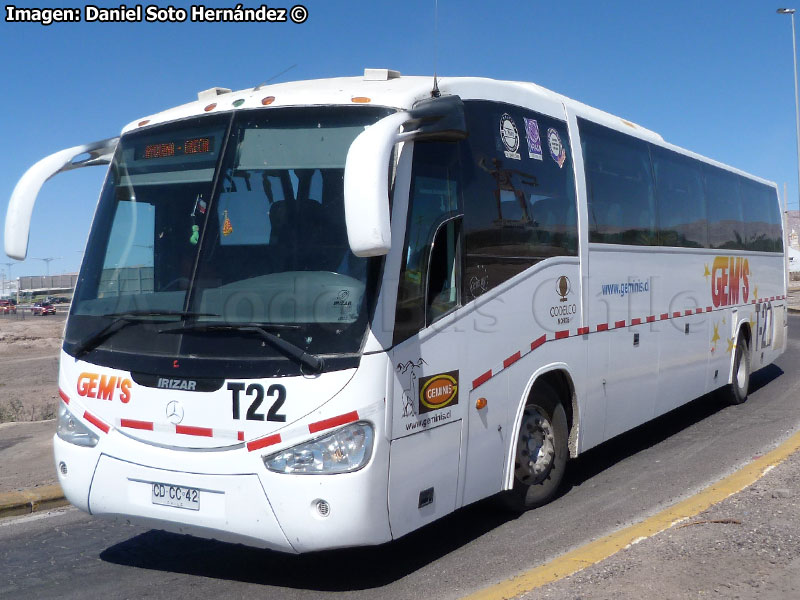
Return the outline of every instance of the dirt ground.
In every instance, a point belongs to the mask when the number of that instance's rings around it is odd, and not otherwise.
[[[596,600],[687,599],[704,598],[762,600],[794,600],[800,597],[800,492],[797,487],[800,476],[800,453],[795,453],[754,484],[688,521],[677,524],[655,536],[630,546],[607,559],[558,582],[538,589],[522,596],[522,600]]]
[[[64,314],[36,317],[18,310],[18,314],[0,315],[0,423],[12,421],[38,421],[55,418],[58,396],[57,380],[58,372],[58,357],[65,321]]]

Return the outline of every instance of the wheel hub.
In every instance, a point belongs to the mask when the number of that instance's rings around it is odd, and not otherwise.
[[[551,470],[555,454],[554,437],[552,425],[549,419],[539,407],[527,407],[523,415],[517,448],[515,466],[515,477],[527,485],[539,483],[545,479]]]

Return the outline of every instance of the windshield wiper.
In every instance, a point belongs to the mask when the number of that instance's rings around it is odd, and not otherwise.
[[[219,315],[211,313],[202,313],[178,311],[164,311],[139,310],[133,311],[103,314],[98,316],[103,317],[114,318],[111,322],[93,334],[76,343],[74,350],[74,356],[76,359],[95,348],[104,341],[123,328],[128,325],[135,322],[146,320],[153,317],[172,316],[178,316],[183,318],[207,316],[218,317]]]
[[[275,323],[237,323],[215,322],[199,322],[172,326],[160,329],[158,333],[209,332],[224,332],[229,331],[255,333],[284,354],[310,369],[314,373],[322,372],[324,368],[324,360],[320,357],[308,353],[300,347],[277,336],[269,331],[269,329],[277,330],[288,329],[299,329],[299,325]]]

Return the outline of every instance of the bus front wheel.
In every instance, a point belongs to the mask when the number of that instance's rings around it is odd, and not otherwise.
[[[519,512],[545,504],[554,497],[563,478],[568,456],[568,428],[565,410],[553,388],[545,382],[538,382],[534,387],[531,399],[524,409],[515,448],[514,477],[514,488],[503,495],[503,502],[507,508]]]

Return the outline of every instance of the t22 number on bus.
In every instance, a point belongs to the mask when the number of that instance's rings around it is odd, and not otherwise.
[[[227,389],[232,392],[232,409],[233,419],[240,419],[241,401],[241,395],[243,391],[246,397],[252,398],[246,412],[245,420],[264,421],[265,415],[259,410],[265,398],[265,391],[262,385],[253,383],[246,386],[242,383],[233,382],[228,384]],[[266,397],[272,401],[266,415],[266,421],[286,422],[286,415],[278,412],[286,400],[286,388],[280,384],[273,384],[266,390]]]

